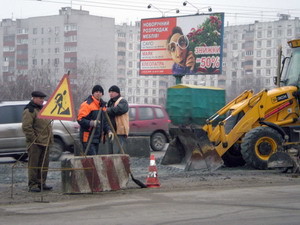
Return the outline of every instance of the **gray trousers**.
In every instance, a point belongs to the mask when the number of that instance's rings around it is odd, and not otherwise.
[[[117,142],[117,138],[115,137],[112,144],[109,146],[111,147],[110,150],[110,154],[122,154],[122,152]],[[127,140],[127,136],[125,135],[118,135],[119,140],[122,148],[123,148],[124,152],[126,153],[125,149],[124,148],[124,144],[125,144]]]
[[[48,170],[49,162],[49,147],[46,152],[46,146],[36,145],[37,144],[32,144],[32,145],[28,151],[28,185],[29,187],[38,186],[44,185],[46,182]]]

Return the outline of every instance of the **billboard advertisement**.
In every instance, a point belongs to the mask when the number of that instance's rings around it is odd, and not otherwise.
[[[205,14],[189,16],[171,17],[166,17],[147,19],[141,19],[141,38],[140,61],[140,75],[153,75],[200,74],[221,74],[222,70],[222,57],[223,43],[224,21],[224,13],[213,13],[209,14]]]

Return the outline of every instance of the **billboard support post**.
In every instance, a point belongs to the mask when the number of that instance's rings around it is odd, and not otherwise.
[[[182,77],[186,75],[183,74],[173,74],[174,78],[175,76],[176,81],[176,85],[179,84],[183,83],[182,82]]]

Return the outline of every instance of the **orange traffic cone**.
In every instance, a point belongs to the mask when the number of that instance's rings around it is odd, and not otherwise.
[[[160,183],[158,179],[157,167],[156,166],[155,157],[156,156],[152,155],[150,157],[150,165],[148,171],[148,176],[146,182],[146,186],[150,188],[155,187],[160,187]]]

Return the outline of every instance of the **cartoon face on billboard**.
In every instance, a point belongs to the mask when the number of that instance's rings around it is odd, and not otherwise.
[[[216,13],[214,14],[207,14],[191,16],[177,17],[167,17],[152,19],[148,19],[142,20],[141,27],[141,52],[140,75],[150,75],[203,74],[220,74],[222,69],[221,66],[223,38],[224,25],[223,27],[224,13]]]

